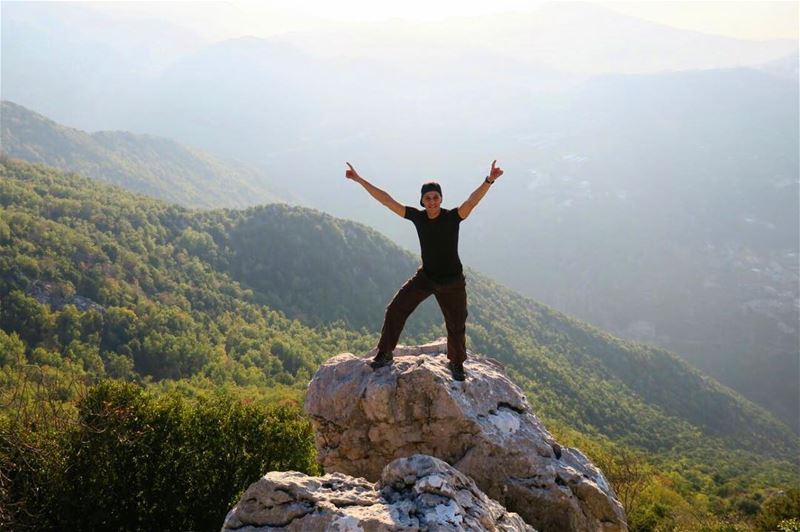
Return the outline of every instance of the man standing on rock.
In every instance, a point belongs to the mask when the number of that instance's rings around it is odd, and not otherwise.
[[[490,173],[476,190],[456,209],[441,209],[442,191],[439,183],[429,182],[422,185],[420,203],[424,210],[402,205],[384,191],[372,185],[358,174],[351,164],[347,161],[346,177],[358,182],[378,201],[400,216],[413,222],[416,228],[421,246],[422,264],[414,276],[401,287],[387,307],[377,354],[371,363],[374,370],[392,363],[392,354],[407,319],[422,301],[434,294],[444,316],[447,332],[447,346],[448,366],[454,379],[460,381],[465,380],[464,362],[466,357],[465,323],[468,315],[465,278],[458,254],[458,240],[459,226],[481,200],[495,180],[504,174],[494,160],[491,166]]]

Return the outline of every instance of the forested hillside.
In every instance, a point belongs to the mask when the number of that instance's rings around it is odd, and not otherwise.
[[[697,72],[641,78],[611,78],[593,81],[535,120],[539,127],[565,128],[563,135],[548,134],[523,151],[541,161],[562,154],[531,179],[514,179],[503,184],[505,209],[493,214],[489,225],[475,217],[466,233],[460,248],[483,272],[494,271],[518,290],[619,336],[672,350],[687,361],[765,407],[796,432],[798,427],[797,352],[797,248],[797,208],[789,177],[797,157],[785,158],[791,135],[774,134],[781,142],[758,140],[767,157],[709,158],[698,143],[688,143],[684,157],[666,156],[654,166],[650,145],[680,146],[684,136],[662,125],[673,122],[689,124],[698,97],[705,107],[722,110],[709,116],[732,116],[737,99],[702,98],[720,75],[733,86],[745,87],[748,101],[761,101],[766,93],[775,101],[760,111],[759,123],[772,123],[791,88],[754,72],[739,71]],[[166,139],[123,132],[86,133],[66,127],[6,100],[2,104],[2,148],[9,156],[73,171],[189,207],[245,207],[283,199],[302,205],[289,191],[274,192],[265,175]],[[359,263],[325,272],[327,283],[308,283],[320,261],[345,262],[338,247],[308,248],[305,253],[275,256],[246,248],[253,233],[263,232],[262,214],[255,214],[229,235],[237,252],[228,266],[232,275],[252,286],[262,302],[292,311],[304,320],[330,317],[329,310],[338,305],[338,312],[374,329],[379,315],[362,304],[388,282],[388,270],[374,268],[365,276]],[[639,108],[635,116],[647,116],[663,100],[677,106],[656,120],[633,121],[626,135],[608,137],[602,146],[595,141],[609,131],[621,132],[611,118]],[[580,118],[610,105],[618,111],[601,115],[590,129],[561,116],[564,107],[583,109]],[[717,151],[735,153],[742,127],[726,128]],[[290,236],[309,230],[313,242],[314,228],[279,217],[270,223],[293,226]],[[634,176],[627,175],[607,153],[631,152],[624,168],[637,168]],[[353,287],[346,303],[330,300],[336,285]],[[308,178],[277,176],[289,187],[299,187]],[[587,172],[582,163],[586,157],[595,162],[587,180],[574,178]],[[293,288],[278,296],[271,285]],[[498,269],[497,257],[514,258]],[[703,128],[711,138],[714,126],[704,123]],[[350,262],[368,255],[351,253]],[[378,286],[360,286],[361,278]],[[713,209],[704,198],[716,198]],[[618,97],[633,92],[635,99]],[[405,234],[416,241],[413,229]],[[615,142],[614,150],[601,147]]]
[[[45,368],[56,381],[59,375],[90,384],[113,378],[139,383],[154,391],[177,390],[196,398],[213,389],[248,390],[253,397],[301,397],[306,383],[323,359],[343,351],[363,353],[375,345],[385,305],[402,281],[412,274],[419,261],[367,227],[303,208],[269,205],[240,210],[192,211],[49,168],[3,158],[0,176],[0,360],[3,367],[2,395],[8,399],[28,367]],[[695,370],[670,353],[615,338],[507,290],[472,270],[468,270],[468,348],[501,360],[549,428],[600,453],[616,446],[638,453],[672,480],[653,484],[676,495],[675,508],[703,493],[701,511],[723,515],[734,511],[754,518],[773,489],[796,484],[798,443],[787,427],[763,410]],[[445,334],[441,318],[431,299],[410,319],[402,342],[423,342]],[[640,506],[642,520],[648,519],[652,506]],[[68,403],[73,399],[67,386],[59,397]]]

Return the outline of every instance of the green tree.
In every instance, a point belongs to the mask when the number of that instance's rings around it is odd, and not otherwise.
[[[7,365],[19,365],[24,362],[25,350],[25,345],[16,332],[9,334],[0,329],[0,366]]]
[[[48,340],[53,328],[53,320],[47,306],[40,303],[35,299],[19,290],[15,290],[0,300],[0,327],[6,331],[17,332],[27,345],[32,348]]]
[[[800,519],[800,488],[793,488],[776,493],[767,499],[763,504],[756,518],[756,523],[760,530],[769,531],[777,530],[780,523],[786,521],[793,519]]]
[[[70,467],[66,475],[65,508],[58,508],[53,517],[61,526],[73,529],[131,529],[216,530],[242,490],[269,470],[295,470],[315,474],[317,470],[311,427],[296,405],[261,406],[254,403],[244,404],[223,392],[191,402],[174,393],[157,398],[130,384],[108,381],[92,388],[80,404],[78,430],[72,435],[69,447]]]

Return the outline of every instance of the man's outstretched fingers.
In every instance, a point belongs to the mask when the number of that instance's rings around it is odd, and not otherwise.
[[[345,176],[350,179],[356,179],[361,176],[359,176],[359,175],[352,165],[348,162],[346,162],[346,163],[350,169],[345,171]]]

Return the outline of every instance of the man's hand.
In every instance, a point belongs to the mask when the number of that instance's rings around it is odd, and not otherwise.
[[[462,205],[458,207],[458,215],[463,220],[467,218],[471,212],[487,192],[489,188],[484,180],[478,187]],[[504,173],[502,169],[496,166],[496,160],[494,160],[491,165],[490,174],[485,178],[492,183]]]
[[[491,169],[489,174],[488,179],[493,182],[494,181],[498,178],[504,173],[502,169],[498,167],[495,167],[496,161],[495,159],[492,163]]]
[[[349,170],[346,170],[345,176],[349,179],[355,180],[359,180],[361,177],[349,162],[345,162],[349,168]]]

